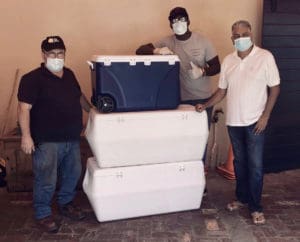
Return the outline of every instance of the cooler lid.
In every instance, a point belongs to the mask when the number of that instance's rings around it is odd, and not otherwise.
[[[118,63],[123,62],[129,63],[130,65],[134,65],[138,62],[142,62],[146,65],[151,65],[152,62],[167,62],[171,65],[175,65],[175,62],[179,62],[179,59],[177,55],[122,55],[124,56],[116,55],[107,56],[103,55],[93,55],[92,57],[92,61],[95,62],[100,62],[105,64],[103,65],[109,65],[114,62]]]

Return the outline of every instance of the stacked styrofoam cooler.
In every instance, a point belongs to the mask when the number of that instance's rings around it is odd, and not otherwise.
[[[94,157],[88,159],[86,172],[83,184],[84,189],[99,221],[104,221],[195,209],[200,208],[205,183],[204,170],[202,160],[208,135],[207,117],[205,112],[199,113],[195,112],[193,106],[183,105],[175,110],[118,113],[104,114],[91,109],[86,132],[86,136],[93,152]]]
[[[87,167],[83,183],[83,188],[93,208],[97,218],[100,222],[142,216],[196,209],[200,207],[205,183],[204,171],[202,159],[208,137],[207,112],[197,113],[192,105],[180,105],[177,109],[167,110],[119,112],[103,113],[91,109],[86,130],[86,136],[95,157],[88,158]],[[103,68],[103,64],[95,66],[101,70],[92,70],[94,78],[97,74],[100,79],[106,77],[101,72],[110,72],[109,77],[106,82],[114,78],[113,83],[123,83],[118,86],[122,89],[130,79],[119,81],[113,70]],[[101,102],[103,88],[100,84],[105,80],[96,80],[101,87],[92,95],[100,95]],[[135,90],[129,95],[124,95],[123,100],[130,100],[139,91]],[[154,107],[154,103],[146,101],[143,105],[146,109]],[[177,72],[175,68],[164,65],[163,69],[167,68],[173,73]],[[168,74],[166,76],[171,82],[173,77]],[[116,107],[121,109],[120,104],[116,101]],[[154,64],[154,70],[161,67]],[[152,85],[162,85],[159,81]],[[145,72],[149,69],[140,66]],[[158,96],[154,93],[148,95],[156,97]],[[159,107],[164,107],[163,100]],[[132,81],[133,84],[138,86],[137,82]],[[133,108],[135,103],[130,106],[125,106]],[[156,70],[153,75],[158,75]],[[111,97],[117,95],[110,94]],[[177,98],[175,94],[173,100]],[[137,74],[133,75],[138,78]]]

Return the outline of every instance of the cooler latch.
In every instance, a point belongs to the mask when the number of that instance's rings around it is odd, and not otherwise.
[[[122,171],[118,171],[117,173],[116,171],[116,177],[119,178],[123,178],[123,172]]]
[[[175,59],[171,59],[168,61],[169,65],[175,65],[176,60]]]
[[[179,172],[184,172],[185,171],[185,167],[186,166],[182,165],[180,166],[179,167]]]
[[[182,114],[181,116],[182,120],[188,120],[188,114]]]
[[[130,67],[131,66],[135,66],[136,64],[136,60],[134,59],[130,59],[129,62]]]
[[[145,67],[146,66],[150,66],[151,64],[151,60],[149,59],[145,59],[144,62]]]
[[[104,62],[104,66],[110,66],[111,64],[111,60],[109,59],[104,59],[103,64]]]

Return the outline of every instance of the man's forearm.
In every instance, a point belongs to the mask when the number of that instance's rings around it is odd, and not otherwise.
[[[269,118],[280,92],[280,88],[278,84],[277,86],[270,87],[269,93],[266,105],[262,115],[263,116],[267,118]]]
[[[26,154],[31,154],[35,151],[35,147],[34,142],[31,136],[30,127],[30,112],[32,105],[31,105],[27,103],[19,102],[18,107],[18,119],[20,126],[22,135],[21,142],[21,148],[25,153]]]
[[[155,48],[153,44],[151,43],[147,44],[141,46],[136,50],[136,54],[139,55],[150,55],[154,54],[153,52]]]
[[[221,101],[226,95],[227,89],[223,89],[219,88],[217,90],[209,100],[204,104],[205,108],[208,108],[213,106]]]
[[[89,112],[92,107],[92,106],[87,99],[83,93],[82,94],[80,98],[80,102],[82,109],[86,111],[87,112]]]
[[[218,56],[215,56],[215,57],[207,62],[207,66],[205,67],[204,68],[205,72],[204,72],[206,76],[211,76],[215,75],[219,73],[221,68]]]
[[[18,120],[21,130],[22,136],[24,136],[31,137],[30,126],[30,110],[23,107],[22,108],[22,104],[19,104],[18,107]]]

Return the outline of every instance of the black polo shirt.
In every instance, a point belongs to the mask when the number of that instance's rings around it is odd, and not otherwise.
[[[79,140],[82,127],[82,111],[80,103],[81,90],[77,80],[73,72],[69,69],[64,67],[62,79],[60,78],[50,72],[42,63],[40,67],[24,75],[20,82],[18,93],[18,100],[32,105],[32,108],[30,112],[30,128],[32,137],[35,142],[58,142]]]

